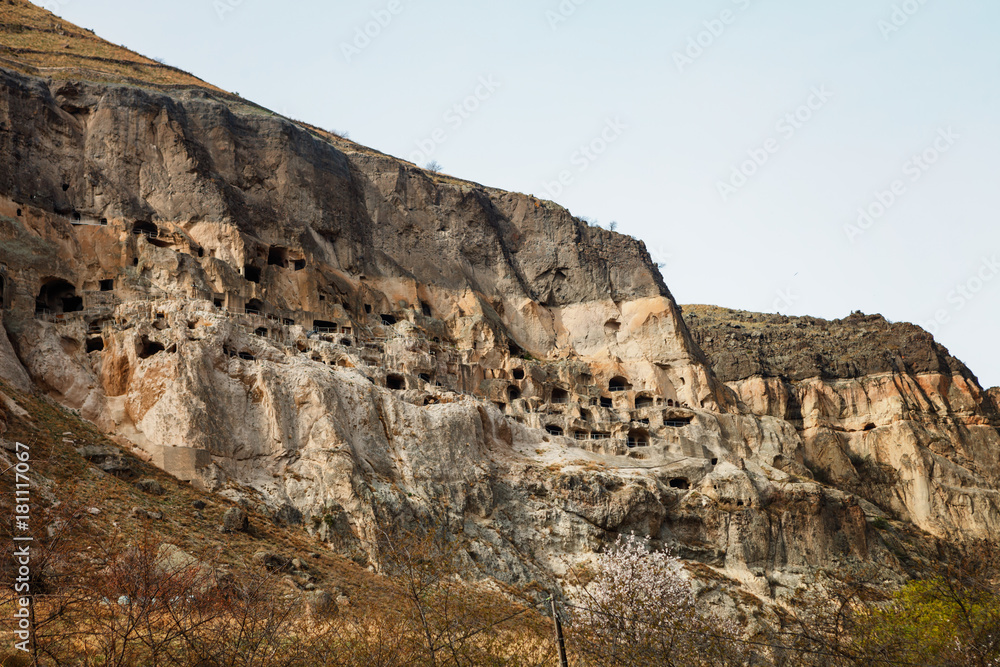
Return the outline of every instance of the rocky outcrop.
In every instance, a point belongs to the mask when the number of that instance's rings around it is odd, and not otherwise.
[[[3,324],[13,346],[0,345],[0,377],[38,388],[107,431],[144,449],[152,462],[180,478],[244,502],[263,502],[275,520],[294,522],[361,562],[374,557],[372,541],[377,525],[446,519],[474,562],[511,583],[553,578],[591,556],[618,533],[637,531],[732,576],[760,596],[789,595],[815,569],[868,558],[898,568],[897,556],[869,524],[889,515],[955,541],[990,536],[998,526],[995,409],[970,372],[921,330],[858,315],[836,323],[688,308],[693,334],[640,241],[588,225],[552,203],[434,174],[196,85],[169,89],[55,77],[46,80],[0,68],[0,261],[4,265]],[[223,530],[247,529],[237,516]]]
[[[999,470],[995,461],[1000,439],[995,408],[968,368],[954,358],[927,333],[910,324],[891,324],[880,316],[855,315],[832,322],[811,318],[792,318],[699,306],[683,307],[695,339],[704,347],[718,376],[725,379],[751,413],[774,416],[794,424],[803,442],[803,462],[822,480],[860,493],[894,515],[910,521],[932,534],[948,538],[975,537],[989,540],[997,528]]]

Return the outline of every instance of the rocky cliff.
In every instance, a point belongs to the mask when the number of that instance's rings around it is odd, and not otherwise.
[[[683,316],[640,241],[585,224],[555,204],[432,173],[275,114],[198,82],[124,54],[46,69],[35,48],[5,52],[0,79],[0,288],[8,344],[0,344],[0,378],[47,393],[178,477],[234,497],[252,498],[364,563],[376,519],[415,523],[445,511],[466,541],[469,557],[493,575],[510,582],[555,578],[623,532],[640,532],[728,575],[762,597],[789,595],[818,568],[868,558],[900,570],[899,554],[871,523],[889,516],[951,541],[990,537],[998,527],[996,393],[985,394],[969,371],[918,329],[857,316],[829,324],[698,308]],[[8,34],[62,34],[72,50],[98,49],[89,35],[17,0],[3,14]]]

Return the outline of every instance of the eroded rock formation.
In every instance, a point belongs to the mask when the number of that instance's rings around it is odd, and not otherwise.
[[[280,517],[365,560],[376,516],[412,522],[443,511],[465,539],[470,557],[495,576],[515,582],[561,574],[621,532],[641,532],[733,577],[761,596],[787,595],[816,568],[857,559],[899,565],[870,523],[889,515],[951,540],[987,537],[997,528],[998,394],[981,390],[973,375],[921,330],[861,316],[830,323],[700,309],[689,314],[694,336],[640,241],[584,224],[555,204],[430,173],[202,87],[125,86],[63,76],[47,80],[0,68],[0,248],[4,326],[13,346],[0,339],[0,378],[22,386],[32,384],[110,432],[135,444],[174,475],[225,493],[262,499]]]

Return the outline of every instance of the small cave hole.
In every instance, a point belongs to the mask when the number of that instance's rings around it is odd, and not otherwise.
[[[140,359],[147,359],[165,350],[165,346],[155,341],[150,340],[147,336],[143,336],[140,343],[140,349],[138,355]]]
[[[244,266],[244,278],[248,281],[260,284],[261,279],[261,269],[255,266],[249,264]]]
[[[613,408],[613,400],[609,397],[600,397],[600,407],[609,409]]]
[[[635,408],[639,409],[651,407],[654,405],[654,400],[652,396],[646,395],[640,395],[635,398]]]
[[[509,386],[507,390],[508,399],[512,402],[520,398],[521,396],[521,391],[518,387],[514,386]]]
[[[432,311],[431,307],[427,302],[421,301],[420,303],[422,314],[427,317],[432,317]]]
[[[103,351],[105,346],[104,341],[102,337],[95,337],[89,338],[86,342],[86,352],[89,353]]]
[[[672,488],[688,490],[690,487],[688,480],[684,478],[675,478],[670,480],[669,485]]]
[[[564,431],[560,426],[550,424],[545,426],[545,429],[548,434],[554,436],[564,436]]]
[[[395,374],[389,374],[386,378],[386,387],[391,390],[405,390],[405,380],[401,375]]]
[[[397,319],[395,316],[387,314],[381,314],[381,320],[383,325],[390,326],[397,324]]]
[[[306,259],[297,259],[299,260],[294,260],[293,267],[295,271],[300,271],[306,268]]]
[[[99,287],[100,291],[104,292],[108,292],[113,291],[114,287],[114,279],[104,279],[99,282]]]
[[[524,369],[520,368],[516,368],[512,370],[512,376],[514,380],[523,380],[525,377],[525,373]]]

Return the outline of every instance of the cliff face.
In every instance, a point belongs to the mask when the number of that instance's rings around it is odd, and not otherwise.
[[[198,83],[129,82],[60,69],[52,79],[37,79],[38,63],[0,69],[0,266],[3,324],[12,345],[0,344],[0,378],[33,385],[144,452],[157,465],[198,485],[261,502],[364,561],[376,515],[414,522],[444,508],[467,540],[469,556],[501,579],[552,578],[591,554],[620,532],[639,531],[695,560],[720,568],[762,597],[789,595],[814,569],[856,559],[873,559],[897,570],[901,563],[870,523],[888,513],[948,539],[987,537],[997,528],[996,407],[969,372],[920,330],[856,318],[828,325],[809,319],[802,327],[745,314],[692,312],[693,335],[640,241],[585,225],[555,204],[437,175],[281,117]],[[751,335],[729,324],[762,318]]]
[[[783,419],[794,425],[803,440],[803,461],[817,476],[838,486],[855,489],[867,488],[872,477],[883,481],[877,502],[896,516],[911,521],[932,534],[957,538],[965,534],[988,539],[996,527],[997,444],[1000,424],[995,404],[996,389],[984,392],[969,369],[953,357],[927,333],[911,324],[891,324],[881,317],[856,314],[839,321],[766,315],[701,306],[684,307],[694,338],[711,358],[716,375],[731,387],[750,411]]]

